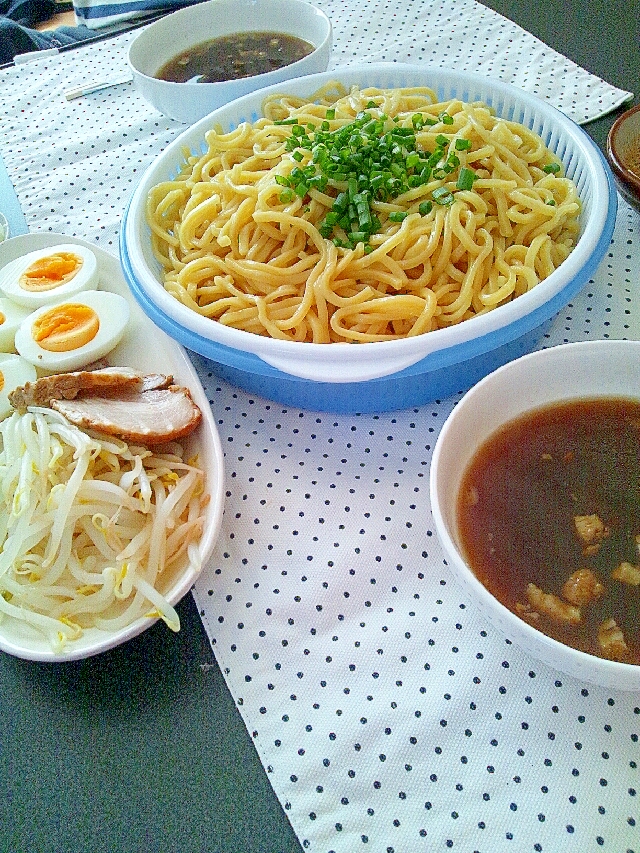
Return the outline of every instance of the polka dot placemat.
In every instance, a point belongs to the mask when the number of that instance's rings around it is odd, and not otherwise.
[[[515,851],[640,853],[638,789],[640,785],[640,696],[579,683],[533,660],[490,627],[454,582],[445,563],[431,520],[428,485],[431,454],[439,430],[458,397],[410,410],[377,415],[350,416],[294,410],[242,392],[216,380],[205,359],[194,359],[215,413],[225,453],[227,492],[222,536],[212,560],[196,585],[195,596],[215,654],[274,787],[304,848],[322,853],[408,853],[454,849],[465,853]],[[640,338],[640,294],[636,285],[640,259],[640,216],[621,200],[613,242],[594,278],[555,320],[540,347],[591,338]]]

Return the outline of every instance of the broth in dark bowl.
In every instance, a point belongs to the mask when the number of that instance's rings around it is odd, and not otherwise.
[[[640,665],[640,403],[623,399],[596,399],[557,404],[519,417],[491,436],[475,455],[463,478],[457,506],[458,529],[465,558],[478,579],[506,607],[542,632],[571,647],[604,658]]]

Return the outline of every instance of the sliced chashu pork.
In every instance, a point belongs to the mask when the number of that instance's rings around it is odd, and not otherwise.
[[[115,397],[88,396],[69,400],[51,400],[50,407],[63,415],[68,420],[81,428],[94,430],[119,437],[127,441],[156,444],[181,438],[193,431],[200,422],[202,416],[199,407],[193,402],[188,388],[172,385],[167,388],[161,388],[123,393]]]
[[[201,411],[193,401],[188,389],[172,384],[172,377],[161,374],[143,374],[128,368],[115,367],[80,371],[43,377],[12,392],[9,398],[13,407],[24,412],[28,406],[44,406],[56,410],[68,420],[81,428],[91,429],[127,440],[150,444],[158,444],[184,437],[196,428],[201,419]]]
[[[79,396],[98,395],[112,396],[127,392],[166,387],[172,383],[172,377],[159,374],[146,375],[132,369],[123,367],[106,367],[101,369],[70,372],[45,376],[15,389],[9,394],[9,401],[13,407],[19,411],[24,412],[28,406],[37,406],[50,407],[52,400],[72,400]]]

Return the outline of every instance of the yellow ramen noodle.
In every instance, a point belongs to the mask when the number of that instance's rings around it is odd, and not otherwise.
[[[528,291],[555,270],[573,249],[579,233],[580,202],[574,182],[560,175],[560,165],[539,137],[520,124],[497,118],[486,104],[453,100],[440,104],[430,89],[353,89],[347,94],[334,83],[307,102],[291,96],[270,97],[263,105],[264,117],[225,133],[213,128],[206,135],[207,150],[202,156],[187,152],[179,175],[152,188],[146,210],[155,254],[162,265],[165,288],[185,305],[219,323],[273,338],[314,343],[387,341],[447,327],[488,311]],[[327,140],[359,121],[363,132],[350,147],[364,157],[365,181],[393,184],[393,175],[400,172],[400,195],[368,192],[370,206],[352,205],[351,215],[371,216],[374,228],[360,234],[342,220],[330,226],[337,199],[362,201],[365,194],[341,168],[326,183],[295,184],[295,168],[312,173],[323,132]],[[392,167],[366,161],[367,150],[400,127],[407,141],[397,147],[405,161]],[[294,133],[307,137],[308,147],[295,147]]]

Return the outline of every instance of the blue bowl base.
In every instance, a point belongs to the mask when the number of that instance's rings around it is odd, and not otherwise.
[[[524,335],[497,348],[475,356],[469,360],[423,373],[418,365],[390,376],[359,383],[321,383],[286,375],[280,372],[276,376],[254,373],[212,360],[204,356],[200,356],[214,375],[247,392],[287,406],[315,411],[349,414],[377,413],[418,407],[432,401],[444,399],[454,394],[464,392],[485,376],[502,365],[533,350],[552,323],[552,319]]]

